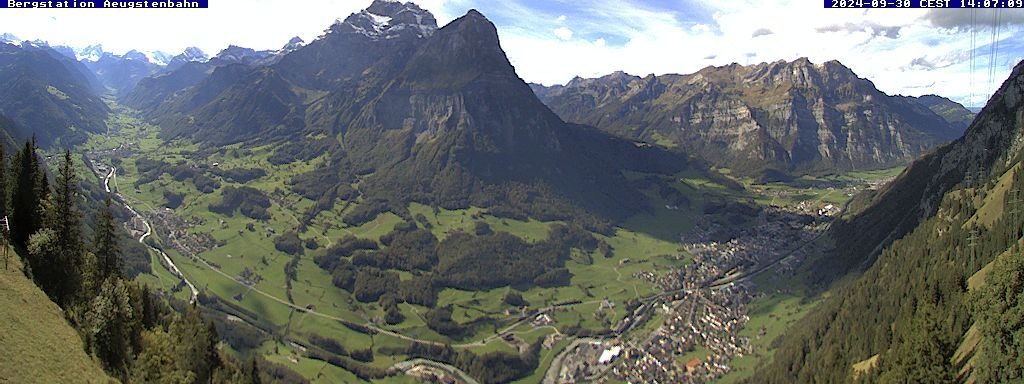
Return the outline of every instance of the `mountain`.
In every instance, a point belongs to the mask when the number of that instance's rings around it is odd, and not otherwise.
[[[208,61],[212,64],[219,66],[234,64],[252,65],[267,59],[273,56],[274,52],[266,50],[262,51],[257,51],[253,49],[231,45],[224,49]]]
[[[50,49],[43,50],[55,59],[59,61],[70,71],[76,76],[76,80],[87,85],[92,92],[99,94],[104,92],[104,88],[100,81],[92,71],[82,62],[76,59],[77,57],[72,48],[64,46],[44,46]]]
[[[97,60],[93,61],[93,55],[97,53],[95,49],[87,52],[91,55],[82,60],[85,64],[97,77],[106,88],[116,94],[123,94],[128,92],[142,79],[157,73],[162,67],[158,64],[151,62],[149,56],[141,52],[134,50],[128,52],[123,55],[117,55],[103,51]]]
[[[296,36],[289,40],[289,42],[285,44],[281,51],[286,52],[290,52],[298,49],[305,45],[305,41],[300,37]]]
[[[199,83],[208,77],[216,68],[211,64],[195,61],[180,63],[174,70],[142,79],[131,91],[121,97],[119,101],[127,106],[142,110],[154,110],[159,107],[161,103],[175,96],[177,92],[184,90]]]
[[[734,65],[706,68],[694,74],[635,77],[620,72],[596,79],[575,79],[564,86],[546,87],[534,85],[534,90],[542,100],[565,120],[595,126],[613,134],[662,144],[696,154],[719,166],[752,176],[769,176],[781,173],[825,173],[852,169],[879,168],[906,163],[930,148],[958,137],[963,132],[920,104],[881,93],[870,81],[860,78],[837,60],[815,65],[805,58],[790,62],[781,61],[748,66]]]
[[[0,376],[6,381],[25,383],[97,383],[116,382],[105,374],[98,362],[93,360],[85,351],[82,340],[76,330],[65,320],[64,313],[47,295],[22,273],[21,261],[12,249],[8,249],[9,264],[0,270],[0,312],[0,341],[4,346],[0,351]]]
[[[103,48],[101,44],[96,44],[88,46],[82,48],[74,49],[75,55],[76,53],[78,61],[83,61],[94,62],[99,61],[106,53]]]
[[[209,60],[209,56],[199,48],[195,47],[188,47],[180,54],[173,57],[167,65],[166,71],[174,71],[188,63],[195,62],[205,62]]]
[[[3,43],[12,44],[16,45],[20,43],[20,39],[16,36],[12,34],[8,33],[4,32],[6,33],[0,34],[0,43]]]
[[[79,76],[79,80],[89,85],[92,90],[99,92],[103,89],[98,80],[92,72],[83,64],[78,61],[77,54],[73,48],[66,46],[54,46],[50,45],[46,42],[38,40],[34,41],[24,41],[9,33],[4,33],[0,38],[0,43],[4,43],[27,48],[49,48],[42,50],[49,54],[55,59],[61,62],[70,70]]]
[[[147,51],[142,53],[147,60],[148,61],[159,66],[166,66],[177,56],[161,51]]]
[[[35,136],[43,147],[59,142],[64,145],[70,145],[84,141],[86,132],[98,133],[106,130],[105,120],[109,110],[105,103],[93,92],[85,75],[74,69],[74,62],[49,48],[30,45],[16,46],[0,43],[0,114],[10,119],[16,126],[15,139],[22,140]]]
[[[919,97],[907,97],[910,99],[930,109],[937,114],[942,117],[950,124],[959,129],[966,130],[978,113],[973,112],[962,105],[947,98],[935,95],[924,95]]]
[[[10,153],[17,149],[18,142],[15,135],[18,131],[14,122],[5,116],[0,115],[0,146],[4,147],[6,153]]]
[[[784,336],[773,359],[756,374],[760,382],[848,382],[858,375],[871,382],[1013,382],[1024,368],[1018,353],[1022,348],[1020,313],[1024,303],[1020,288],[1024,264],[1020,251],[1024,243],[1024,219],[1019,192],[1024,186],[1024,62],[1020,63],[959,140],[940,147],[912,163],[894,182],[874,193],[857,197],[852,206],[855,213],[839,220],[829,231],[835,248],[807,262],[801,275],[812,285],[823,287],[845,277],[819,306]]]
[[[686,157],[609,136],[593,128],[564,122],[537,99],[527,84],[518,77],[502,50],[494,24],[474,10],[438,30],[433,15],[413,4],[376,0],[370,7],[337,23],[321,38],[284,56],[280,62],[266,67],[220,66],[207,78],[149,111],[162,126],[165,139],[184,138],[215,146],[237,143],[277,145],[280,156],[329,157],[331,165],[310,175],[326,182],[311,199],[328,200],[360,178],[359,191],[367,200],[380,202],[401,215],[411,200],[453,208],[477,205],[508,215],[541,217],[548,219],[618,220],[647,208],[643,197],[625,178],[623,171],[672,173],[689,165]],[[297,148],[305,154],[289,154]]]

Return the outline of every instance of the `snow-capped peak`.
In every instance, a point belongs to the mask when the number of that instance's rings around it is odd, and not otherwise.
[[[75,48],[74,51],[78,60],[81,61],[95,62],[100,60],[105,53],[101,44],[96,44],[81,48]]]
[[[290,52],[300,48],[304,46],[306,42],[301,38],[297,36],[289,40],[287,44],[283,47],[281,51]]]
[[[338,20],[329,32],[352,32],[364,35],[374,40],[395,38],[405,34],[411,34],[420,37],[430,36],[438,29],[436,20],[430,12],[411,2],[404,3],[396,0],[375,0],[368,8],[347,17],[344,21]]]
[[[149,58],[146,54],[137,50],[130,50],[122,56],[123,59],[147,62],[151,62]]]
[[[145,55],[148,62],[161,66],[165,66],[168,65],[174,56],[165,52],[161,51],[142,51],[143,55]]]
[[[184,61],[195,61],[204,62],[208,60],[209,56],[199,48],[195,47],[188,47],[181,54],[176,57]]]
[[[20,45],[21,41],[18,37],[12,34],[8,33],[3,33],[0,37],[0,43],[6,43],[16,45]]]

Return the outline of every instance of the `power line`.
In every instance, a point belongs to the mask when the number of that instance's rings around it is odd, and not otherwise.
[[[975,96],[975,81],[976,59],[976,52],[977,24],[977,9],[972,9],[971,28],[970,53],[970,96],[969,103],[973,104]]]
[[[978,270],[977,259],[977,249],[979,237],[979,230],[975,228],[970,230],[970,235],[967,240],[970,254],[970,267],[972,271]]]
[[[997,79],[996,76],[996,72],[998,68],[998,63],[999,45],[1001,37],[1001,31],[1000,27],[1001,17],[1001,9],[996,9],[996,23],[995,27],[996,33],[996,37],[993,48],[994,54],[993,59],[993,80],[989,87],[991,91],[995,84],[994,84]]]

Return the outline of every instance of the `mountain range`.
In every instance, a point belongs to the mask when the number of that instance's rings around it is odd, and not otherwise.
[[[242,143],[279,143],[314,150],[300,156],[307,159],[327,154],[332,166],[314,172],[331,184],[312,199],[334,196],[359,177],[366,177],[359,190],[368,198],[386,201],[391,210],[402,212],[409,201],[427,202],[449,208],[464,208],[474,204],[513,214],[562,219],[579,215],[577,205],[604,218],[620,219],[644,208],[637,191],[626,183],[622,170],[664,172],[689,167],[688,158],[607,136],[592,128],[563,122],[539,101],[509,63],[499,43],[495,26],[475,10],[438,30],[433,15],[411,3],[376,1],[369,8],[333,25],[323,37],[266,66],[234,64],[214,68],[189,66],[145,82],[125,101],[160,123],[166,139],[184,138],[211,145]]]
[[[545,104],[567,121],[592,125],[615,135],[658,143],[697,155],[717,165],[745,175],[773,179],[785,174],[824,173],[858,169],[876,169],[907,163],[928,149],[959,137],[974,114],[946,99],[934,97],[911,98],[887,95],[837,61],[815,64],[804,58],[789,62],[781,61],[748,66],[734,64],[722,67],[709,67],[692,74],[637,77],[620,72],[594,79],[577,78],[563,86],[544,87],[533,83],[533,89]]]
[[[106,119],[109,109],[96,93],[97,80],[82,64],[67,57],[48,47],[29,44],[17,46],[0,42],[0,114],[8,123],[6,135],[20,140],[35,137],[41,145],[49,145],[59,142],[64,145],[73,145],[84,142],[87,133],[100,133],[106,130]]]
[[[293,260],[284,265],[289,331],[295,314],[305,319],[328,314],[291,297],[299,263],[329,264],[324,291],[349,284],[349,293],[375,285],[429,282],[419,293],[473,286],[457,286],[437,263],[457,252],[436,245],[463,242],[473,257],[449,259],[474,279],[492,270],[527,264],[525,255],[548,246],[493,232],[489,224],[477,220],[474,235],[454,229],[438,239],[425,216],[413,218],[412,202],[431,207],[435,218],[444,209],[482,208],[477,217],[526,223],[540,221],[554,241],[594,243],[591,251],[565,246],[565,256],[581,266],[600,245],[591,232],[613,239],[616,224],[654,210],[649,194],[691,187],[693,199],[743,195],[730,203],[700,204],[709,218],[715,205],[747,205],[739,183],[722,173],[764,181],[909,165],[892,183],[856,196],[830,225],[818,220],[811,248],[816,249],[793,272],[771,269],[786,281],[767,295],[807,290],[817,305],[771,344],[772,358],[758,364],[748,382],[889,382],[1012,381],[984,367],[1020,356],[1019,318],[1020,274],[1003,263],[1019,258],[1024,221],[1019,214],[1020,187],[1024,185],[1024,64],[1020,64],[978,115],[942,96],[889,96],[836,60],[815,64],[806,59],[706,68],[690,75],[633,76],[622,72],[551,87],[525,83],[508,59],[493,23],[475,9],[439,28],[433,14],[412,3],[376,0],[367,8],[336,22],[313,42],[292,38],[282,49],[267,52],[231,45],[212,58],[194,47],[176,56],[136,51],[114,56],[97,45],[80,50],[22,41],[5,33],[0,48],[0,143],[8,146],[33,136],[44,146],[71,146],[105,130],[110,108],[99,95],[111,95],[160,128],[161,140],[194,144],[200,151],[269,149],[268,164],[295,165],[296,175],[279,185],[312,202],[305,218],[289,217],[299,229],[274,239],[276,251],[295,250]],[[273,215],[281,215],[280,192],[259,191],[254,185],[222,188],[223,203],[193,206],[220,220],[221,230],[237,241],[260,226],[271,238]],[[308,219],[344,200],[355,207],[341,210],[346,232],[389,212],[399,217],[392,232],[372,238],[348,237],[311,257],[328,233],[307,233]],[[158,167],[154,181],[173,171],[176,184],[208,177],[205,170],[176,155],[176,164],[136,157],[135,171]],[[399,299],[427,324],[446,309],[381,292],[374,297],[338,296],[397,311]],[[261,197],[262,216],[233,217],[236,206],[216,213],[231,193]],[[195,300],[238,312],[229,322],[247,322],[244,295],[230,301],[205,289]],[[687,261],[679,256],[639,261],[620,256],[601,278],[624,284],[619,268]],[[380,322],[354,323],[346,319],[340,323],[369,340],[369,357],[395,346],[373,346]],[[405,263],[424,250],[436,253],[421,268],[390,268],[391,257]],[[484,286],[509,288],[499,308],[532,288],[551,288],[537,284],[523,288],[500,282]],[[635,285],[620,309],[639,314],[646,304]],[[575,276],[558,284],[607,305]],[[576,302],[550,300],[543,305],[556,317]],[[524,245],[522,254],[489,247],[489,240]],[[248,294],[276,288],[236,280]],[[486,364],[451,358],[449,363],[487,370]],[[696,287],[712,296],[736,286],[730,283],[721,287]],[[680,216],[699,213],[671,204],[664,209]],[[183,190],[167,188],[162,197],[184,200]],[[1003,299],[1007,305],[981,305],[987,295]],[[264,257],[260,264],[279,273],[281,264]],[[495,361],[518,357],[501,351],[487,353]],[[365,366],[337,358],[345,371]],[[268,176],[264,169],[232,169],[237,172]],[[611,246],[602,239],[604,259],[614,258]],[[537,316],[534,311],[520,319],[509,331]],[[449,314],[441,322],[462,326]],[[710,310],[692,321],[710,321]],[[710,180],[714,188],[692,187]],[[677,248],[677,233],[667,248]]]

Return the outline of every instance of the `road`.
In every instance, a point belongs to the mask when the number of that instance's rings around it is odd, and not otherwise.
[[[109,193],[111,192],[109,185],[110,179],[114,176],[116,171],[116,167],[111,167],[110,171],[109,172],[104,179],[104,187],[106,192]]]
[[[191,296],[190,303],[195,303],[199,293],[195,285],[190,282],[178,268],[164,251],[154,247],[145,242],[146,238],[153,234],[153,229],[148,220],[128,204],[125,198],[119,193],[114,193],[115,199],[119,202],[136,217],[140,219],[146,228],[145,233],[140,236],[138,241],[152,251],[160,256],[165,267],[174,275],[182,280],[190,290]],[[104,188],[109,194],[110,190],[109,183],[111,178],[115,177],[116,171],[116,167],[112,166],[109,172],[104,178]]]
[[[391,367],[405,372],[417,366],[425,366],[445,371],[449,373],[458,376],[464,384],[480,384],[474,379],[461,370],[453,366],[431,360],[418,358],[397,363]]]

